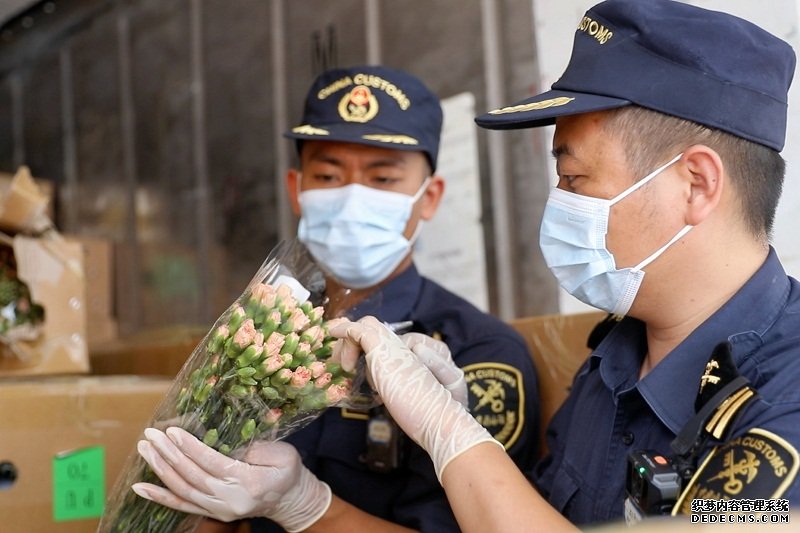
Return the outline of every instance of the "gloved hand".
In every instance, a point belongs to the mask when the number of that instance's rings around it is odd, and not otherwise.
[[[226,521],[255,516],[263,516],[271,519],[290,532],[304,530],[317,521],[327,510],[331,501],[331,491],[327,484],[319,480],[303,465],[295,448],[288,443],[259,441],[252,444],[241,461],[230,458],[210,448],[189,433],[177,427],[170,427],[164,432],[151,428],[144,430],[146,440],[140,440],[137,447],[140,454],[168,488],[146,483],[135,483],[131,488],[140,496],[178,510]]]
[[[430,454],[439,481],[445,468],[453,459],[474,446],[483,442],[493,442],[502,447],[464,408],[439,381],[420,359],[390,330],[374,317],[365,317],[356,322],[341,320],[329,323],[329,333],[344,340],[336,345],[334,356],[341,361],[344,368],[353,368],[361,351],[365,352],[369,380],[400,427],[410,437]]]
[[[431,337],[420,333],[407,333],[399,336],[406,345],[434,375],[441,384],[450,392],[454,399],[469,409],[467,388],[463,370],[453,363],[451,352],[446,344]]]

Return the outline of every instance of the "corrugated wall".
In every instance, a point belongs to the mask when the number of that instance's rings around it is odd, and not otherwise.
[[[38,3],[27,12],[28,26],[18,17],[6,23],[0,35],[0,171],[13,171],[19,163],[29,164],[35,175],[56,182],[58,191],[57,222],[62,232],[99,236],[115,241],[117,257],[117,313],[122,333],[175,323],[208,324],[239,294],[266,255],[282,236],[293,236],[294,222],[283,200],[282,174],[294,158],[293,146],[277,133],[299,118],[304,92],[315,75],[326,67],[379,61],[420,75],[443,98],[468,90],[474,94],[479,111],[534,91],[538,80],[530,0],[336,0],[132,0],[126,1],[64,0]],[[486,132],[480,132],[481,184],[491,308],[506,318],[556,311],[557,291],[538,254],[538,221],[547,191],[546,168],[541,159],[546,150],[540,133],[504,132],[488,143]]]

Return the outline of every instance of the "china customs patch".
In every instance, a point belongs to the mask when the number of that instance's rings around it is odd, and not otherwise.
[[[715,448],[703,462],[681,495],[671,514],[690,514],[692,499],[779,499],[795,478],[798,468],[798,453],[792,445],[774,433],[758,428],[754,428],[744,435]]]
[[[500,363],[487,363],[474,364],[463,367],[468,391],[470,411],[478,422],[486,428],[493,437],[508,449],[517,441],[524,425],[524,411],[525,395],[521,372],[515,367]]]

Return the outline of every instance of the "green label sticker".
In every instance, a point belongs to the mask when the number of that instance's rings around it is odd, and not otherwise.
[[[81,449],[59,454],[54,457],[52,462],[53,474],[53,517],[55,521],[63,521],[98,517],[102,515],[105,499],[105,457],[104,448],[98,446]]]

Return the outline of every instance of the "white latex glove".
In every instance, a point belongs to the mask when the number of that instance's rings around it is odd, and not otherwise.
[[[454,364],[449,347],[444,343],[424,334],[412,332],[400,336],[401,339],[421,361],[434,375],[437,379],[451,394],[456,401],[468,409],[468,393],[463,370]]]
[[[261,516],[268,517],[290,532],[302,531],[317,521],[327,510],[332,499],[329,486],[315,477],[302,463],[296,449],[288,443],[258,441],[253,443],[241,461],[223,455],[203,443],[187,432],[177,427],[169,427],[165,433],[149,427],[144,433],[146,440],[140,440],[137,447],[140,454],[168,488],[146,483],[134,483],[132,488],[139,496],[184,512],[211,517],[226,522],[242,518]]]
[[[408,436],[427,451],[431,458],[440,483],[443,471],[452,460],[474,446],[484,442],[494,442],[501,446],[444,387],[419,358],[390,330],[374,317],[365,317],[356,322],[344,320],[329,323],[329,333],[344,340],[336,345],[334,356],[341,361],[344,368],[353,368],[362,349],[366,356],[368,378],[395,420]]]

